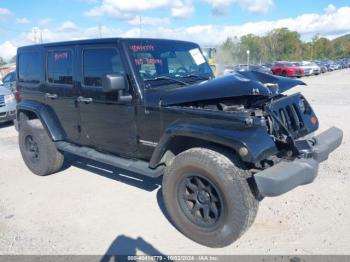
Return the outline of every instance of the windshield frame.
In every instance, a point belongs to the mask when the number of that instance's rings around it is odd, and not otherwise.
[[[208,70],[208,74],[198,74],[198,81],[195,82],[205,81],[204,77],[208,80],[214,78],[214,75],[211,69],[207,59],[204,55],[202,50],[198,44],[191,42],[177,40],[157,39],[149,39],[145,38],[135,39],[125,39],[124,44],[125,52],[128,58],[130,66],[132,67],[132,71],[143,90],[155,88],[160,88],[158,87],[152,87],[148,82],[149,80],[154,81],[157,77],[161,78],[162,77],[167,77],[177,79],[180,84],[180,81],[185,81],[184,76],[188,75],[188,77],[193,79],[194,74],[192,72],[188,72],[188,74],[184,75],[180,75],[176,76],[168,74],[161,75],[161,74],[154,75],[154,78],[143,78],[134,60],[135,58],[130,48],[133,45],[137,44],[141,46],[145,46],[148,44],[158,45],[167,44],[173,44],[171,45],[177,44],[188,45],[190,50],[198,48],[205,61]],[[176,85],[175,81],[167,83],[161,86],[161,88],[165,88],[168,86],[172,86]],[[178,85],[179,87],[183,87],[185,85]]]

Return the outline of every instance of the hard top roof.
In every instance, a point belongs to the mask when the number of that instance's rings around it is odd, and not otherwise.
[[[183,43],[196,44],[193,42],[178,40],[167,39],[147,38],[99,38],[97,39],[92,39],[74,40],[70,41],[54,42],[38,44],[31,45],[20,47],[19,46],[18,50],[30,48],[41,47],[49,47],[62,46],[75,45],[94,44],[109,43],[133,41],[149,41],[170,42],[168,41]]]

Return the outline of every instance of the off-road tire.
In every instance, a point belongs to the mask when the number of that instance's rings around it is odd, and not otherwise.
[[[170,165],[166,168],[163,180],[163,185],[162,189],[165,206],[172,221],[179,231],[194,241],[203,245],[210,247],[223,247],[229,245],[240,237],[252,224],[256,216],[259,202],[252,192],[247,180],[251,175],[244,167],[237,157],[224,153],[219,153],[217,149],[199,148],[192,148],[176,156]],[[181,199],[181,186],[184,180],[189,177],[189,174],[197,174],[206,181],[210,182],[217,191],[222,200],[222,211],[221,216],[213,226],[209,227],[204,227],[193,222],[189,217],[189,213],[184,212],[184,206]],[[197,205],[194,202],[193,206]]]
[[[52,174],[60,170],[62,167],[64,160],[64,156],[56,147],[49,136],[48,136],[47,132],[39,119],[23,121],[19,129],[19,145],[23,160],[29,169],[35,174],[40,176],[44,176]],[[32,140],[36,150],[30,149],[28,145]],[[38,151],[36,158],[36,153],[32,153]]]

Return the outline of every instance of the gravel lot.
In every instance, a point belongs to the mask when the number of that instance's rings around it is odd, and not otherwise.
[[[151,180],[113,168],[70,156],[64,171],[48,177],[38,177],[29,172],[22,160],[17,144],[17,133],[12,125],[0,125],[0,254],[105,254],[107,251],[120,254],[164,254],[168,255],[187,254],[350,254],[350,178],[350,147],[350,69],[303,79],[309,85],[296,88],[292,91],[302,91],[311,103],[321,122],[320,131],[334,125],[344,129],[344,144],[331,156],[329,160],[321,165],[319,175],[314,183],[306,186],[300,187],[278,198],[267,198],[262,201],[256,221],[247,233],[239,240],[226,248],[218,249],[210,249],[197,244],[186,238],[174,228],[165,215],[161,197],[160,180]]]

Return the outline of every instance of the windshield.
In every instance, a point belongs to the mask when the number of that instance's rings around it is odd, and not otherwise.
[[[297,63],[292,64],[294,63],[284,63],[284,66],[288,67],[299,66],[299,64]]]
[[[175,41],[159,40],[149,40],[142,39],[138,40],[132,40],[128,41],[128,49],[134,66],[142,79],[148,83],[148,87],[173,84],[174,85],[181,85],[192,84],[199,81],[207,80],[213,76],[211,69],[198,46],[198,45],[191,43]]]

